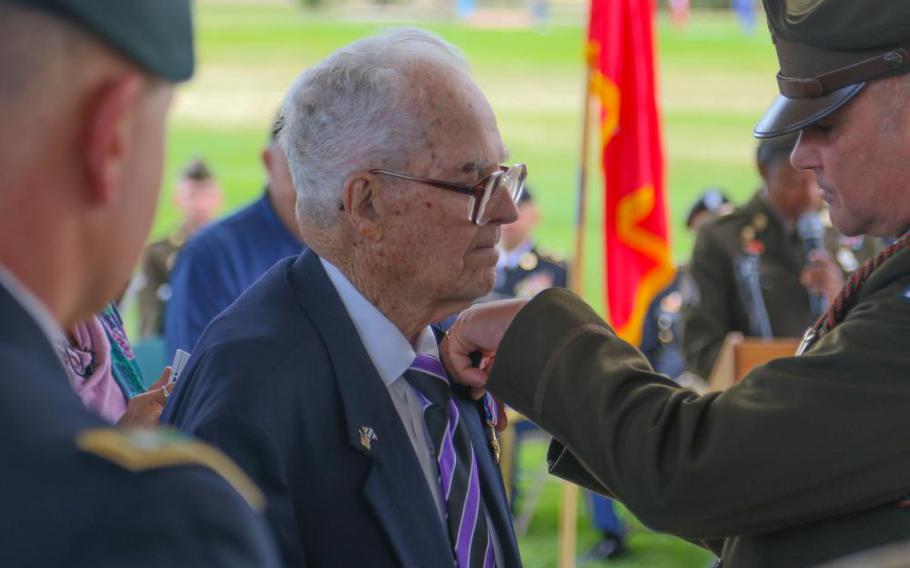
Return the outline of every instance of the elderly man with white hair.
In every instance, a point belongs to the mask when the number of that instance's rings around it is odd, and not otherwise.
[[[502,166],[507,155],[491,107],[470,77],[458,51],[435,36],[416,30],[402,30],[364,39],[344,47],[301,75],[286,98],[282,138],[298,195],[297,212],[302,235],[311,249],[272,268],[205,331],[163,418],[222,448],[256,480],[268,497],[267,515],[287,565],[329,566],[504,567],[521,565],[496,459],[495,406],[490,400],[473,401],[466,390],[450,384],[438,357],[437,334],[429,325],[461,310],[493,288],[501,223],[514,221],[526,171],[523,165]]]

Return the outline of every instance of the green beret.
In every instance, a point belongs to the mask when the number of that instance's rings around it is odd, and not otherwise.
[[[780,93],[754,130],[755,137],[770,138],[796,131],[811,125],[843,106],[861,91],[867,82],[910,72],[910,0],[763,0],[770,30],[778,56],[780,70],[777,77]]]
[[[0,0],[46,12],[76,24],[103,40],[115,50],[152,74],[174,82],[184,81],[192,76],[194,69],[193,35],[190,0]]]

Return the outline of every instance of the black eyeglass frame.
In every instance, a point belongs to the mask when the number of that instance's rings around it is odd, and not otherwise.
[[[510,171],[518,174],[517,188],[511,198],[513,202],[517,203],[523,193],[524,181],[527,176],[527,167],[521,163],[510,166],[500,165],[498,170],[483,178],[476,185],[467,185],[439,179],[421,177],[383,169],[372,169],[367,173],[385,175],[419,183],[446,190],[452,191],[471,196],[472,200],[468,218],[470,222],[480,225],[479,219],[485,210],[492,196],[493,189],[502,185],[497,186],[496,181],[507,175]]]

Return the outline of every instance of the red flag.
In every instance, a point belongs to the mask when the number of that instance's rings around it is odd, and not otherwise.
[[[591,68],[591,88],[600,105],[602,160],[605,184],[605,263],[608,318],[620,337],[636,345],[640,343],[643,319],[653,298],[672,281],[674,271],[670,250],[664,182],[664,166],[654,69],[654,45],[652,27],[655,8],[653,0],[592,0],[588,45],[588,62]]]

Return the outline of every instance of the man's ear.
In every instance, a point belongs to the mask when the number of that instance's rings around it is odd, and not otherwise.
[[[343,192],[343,205],[345,214],[358,234],[371,241],[379,241],[382,237],[382,209],[372,176],[361,173],[353,173],[346,181]]]
[[[263,148],[260,154],[261,161],[266,172],[271,172],[273,157],[271,151],[271,146]]]
[[[135,117],[143,86],[143,80],[139,74],[131,73],[105,84],[95,94],[85,114],[83,141],[84,155],[84,162],[89,192],[87,197],[92,203],[103,204],[110,202],[118,185],[123,183],[122,177],[126,174],[126,161],[129,155],[132,138],[130,130]]]

